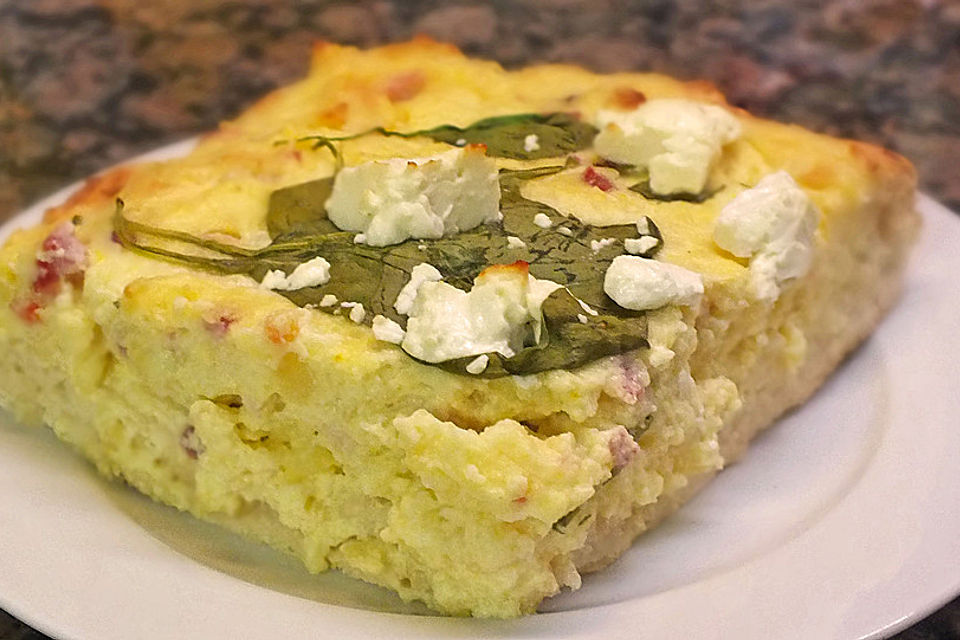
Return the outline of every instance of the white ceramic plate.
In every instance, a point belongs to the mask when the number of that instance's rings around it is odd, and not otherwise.
[[[547,601],[541,614],[510,622],[436,618],[380,589],[334,574],[310,576],[295,562],[101,480],[88,465],[44,431],[24,429],[0,414],[0,607],[61,640],[342,638],[462,638],[484,636],[507,638],[864,638],[891,635],[960,593],[960,396],[956,388],[960,357],[957,327],[960,315],[960,218],[930,199],[920,197],[925,227],[901,303],[868,342],[854,354],[811,401],[760,437],[743,462],[725,471],[700,495],[660,528],[645,536],[612,568],[585,579],[582,590]],[[24,212],[13,224],[27,224],[64,192]],[[181,154],[190,143],[163,150],[162,155]]]

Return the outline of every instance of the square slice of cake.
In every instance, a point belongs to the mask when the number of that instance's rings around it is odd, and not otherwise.
[[[580,574],[603,568],[743,451],[753,435],[809,396],[893,304],[916,228],[913,169],[903,158],[878,148],[751,117],[708,86],[647,74],[600,75],[567,65],[508,70],[425,39],[366,51],[326,44],[317,46],[307,78],[273,93],[176,160],[121,167],[96,177],[39,225],[14,234],[0,250],[0,402],[24,423],[48,426],[106,475],[123,480],[153,498],[296,555],[313,573],[335,568],[448,614],[508,617],[534,612],[543,598],[580,585]]]

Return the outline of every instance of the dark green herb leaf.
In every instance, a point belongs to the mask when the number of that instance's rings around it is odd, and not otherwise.
[[[486,225],[456,235],[433,240],[411,240],[383,248],[354,243],[354,233],[340,231],[327,219],[324,204],[331,190],[329,177],[278,191],[271,198],[267,224],[274,241],[263,249],[251,250],[135,222],[123,216],[123,203],[118,200],[114,229],[123,245],[132,250],[217,273],[246,274],[260,281],[269,270],[279,269],[289,274],[300,264],[320,255],[331,264],[329,282],[319,287],[277,292],[301,307],[316,306],[327,293],[342,301],[363,303],[368,325],[378,313],[405,325],[406,319],[392,307],[415,265],[426,262],[436,267],[452,285],[468,291],[477,275],[489,265],[526,261],[533,276],[565,285],[547,298],[542,307],[544,322],[540,340],[507,359],[493,352],[483,378],[579,367],[596,359],[646,346],[646,316],[619,307],[603,293],[603,276],[612,259],[624,252],[623,240],[638,237],[635,224],[593,227],[564,216],[547,205],[524,198],[520,188],[525,181],[562,171],[562,165],[517,171],[500,171],[502,223]],[[462,375],[472,357],[436,365]],[[554,224],[545,230],[532,221],[538,212],[550,217]],[[518,236],[527,246],[519,248],[509,245],[508,236]],[[651,224],[651,235],[659,236],[659,231]],[[337,307],[320,308],[332,313]]]
[[[681,192],[669,194],[659,194],[650,189],[649,178],[646,178],[628,188],[629,190],[640,194],[648,199],[668,202],[677,201],[684,201],[694,203],[701,203],[707,201],[719,192],[724,187],[719,187],[712,190],[706,189],[700,193],[695,193]]]
[[[524,348],[511,358],[506,358],[496,353],[487,354],[490,360],[482,375],[486,377],[498,377],[509,374],[526,374],[534,372],[558,369],[571,369],[606,356],[614,355],[647,346],[646,335],[646,317],[642,314],[620,316],[605,312],[596,316],[589,315],[569,291],[560,288],[545,300],[542,307],[544,322],[541,341],[537,344]],[[475,356],[442,362],[437,365],[448,371],[462,373]]]
[[[487,155],[525,160],[557,157],[586,148],[591,144],[598,131],[593,126],[565,113],[546,114],[524,114],[494,117],[478,121],[463,129],[448,125],[414,133],[452,144],[470,144],[481,143],[487,145]],[[537,149],[527,150],[525,142],[528,135],[537,135]]]
[[[490,156],[527,160],[557,157],[583,149],[591,145],[597,133],[596,128],[570,114],[562,113],[543,114],[514,114],[483,119],[463,128],[450,125],[442,125],[434,128],[410,132],[398,132],[379,127],[361,133],[338,137],[310,136],[300,140],[313,140],[316,147],[327,147],[337,155],[335,142],[355,139],[372,133],[403,138],[426,137],[453,145],[484,144]],[[530,135],[537,135],[537,149],[527,150],[526,138]]]
[[[332,191],[334,178],[332,176],[276,190],[271,194],[268,207],[267,222],[267,229],[272,239],[320,235],[340,231],[337,227],[327,219],[324,206]]]

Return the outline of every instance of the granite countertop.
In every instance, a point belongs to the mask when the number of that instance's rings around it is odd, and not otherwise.
[[[600,71],[635,69],[660,71],[683,78],[707,78],[719,86],[733,103],[757,113],[829,133],[875,142],[903,153],[917,165],[921,188],[957,211],[960,203],[960,0],[721,0],[709,3],[660,0],[495,0],[491,2],[445,2],[438,0],[283,1],[279,0],[0,0],[0,219],[50,191],[148,149],[213,128],[222,119],[233,116],[260,95],[305,73],[311,42],[317,38],[368,46],[424,33],[456,44],[469,54],[493,58],[510,67],[538,61],[575,62]],[[895,637],[901,640],[960,640],[960,602],[959,598],[925,620]],[[0,639],[32,640],[44,637],[0,611]]]

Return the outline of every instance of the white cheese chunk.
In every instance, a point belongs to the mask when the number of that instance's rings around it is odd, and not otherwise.
[[[738,257],[750,259],[751,288],[758,299],[770,301],[778,298],[783,282],[803,276],[810,267],[813,249],[813,237],[821,214],[805,192],[786,171],[779,171],[762,178],[756,186],[742,192],[722,209],[714,227],[713,239],[718,246]]]
[[[366,315],[365,309],[362,304],[358,303],[351,309],[349,315],[350,320],[356,323],[362,323]]]
[[[639,238],[628,238],[624,240],[624,243],[626,251],[631,254],[642,254],[654,248],[658,242],[657,238],[650,236],[642,236]]]
[[[673,264],[636,256],[622,255],[615,258],[607,269],[604,280],[604,291],[621,307],[634,310],[646,310],[655,309],[669,305],[692,305],[697,303],[704,290],[701,275]]]
[[[396,322],[389,318],[378,314],[373,319],[372,324],[372,328],[374,335],[377,340],[388,342],[399,345],[403,340],[405,333],[404,329]]]
[[[458,358],[495,352],[509,358],[527,344],[535,344],[539,339],[542,322],[541,306],[546,297],[562,285],[529,276],[527,268],[520,263],[513,265],[498,265],[484,270],[477,278],[470,293],[443,282],[426,282],[421,285],[411,311],[406,333],[401,346],[410,355],[427,362],[441,362]]]
[[[476,375],[482,373],[486,368],[489,362],[489,357],[485,354],[479,356],[466,365],[465,369],[469,373]]]
[[[343,308],[350,309],[348,316],[352,321],[358,324],[362,322],[366,315],[366,313],[362,303],[356,302],[343,302],[339,305]]]
[[[706,185],[711,168],[720,155],[723,146],[739,138],[743,129],[740,123],[726,108],[685,99],[656,99],[645,102],[631,112],[601,111],[597,113],[597,123],[600,130],[594,142],[596,152],[603,157],[616,162],[649,169],[650,189],[658,194],[687,193],[700,193]]]
[[[516,249],[522,249],[527,246],[525,242],[520,238],[516,236],[508,236],[507,239],[508,247]]]
[[[331,294],[325,294],[321,299],[319,306],[322,307],[329,307],[333,306],[337,303],[337,299],[335,295]]]
[[[524,150],[527,152],[531,152],[536,151],[540,149],[539,138],[537,134],[528,134],[524,139]]]
[[[434,282],[442,280],[442,274],[434,267],[427,263],[420,263],[413,268],[411,272],[411,278],[400,291],[394,305],[395,310],[399,313],[405,315],[409,314],[420,287],[424,282]]]
[[[340,229],[360,232],[356,239],[372,246],[385,246],[398,243],[410,238],[438,238],[471,229],[486,222],[498,220],[500,194],[496,164],[480,147],[470,146],[429,157],[416,159],[396,158],[366,162],[357,166],[344,168],[336,176],[331,196],[326,202],[327,216]]]
[[[596,253],[608,246],[612,245],[617,242],[615,238],[604,238],[600,240],[591,240],[590,244],[592,252]]]
[[[328,261],[321,257],[317,257],[297,266],[289,276],[281,270],[274,270],[267,272],[259,286],[264,289],[289,291],[322,285],[329,281],[330,277],[329,271],[330,265]]]
[[[549,216],[543,213],[537,213],[533,219],[534,224],[541,228],[550,228],[553,224],[553,223]]]

